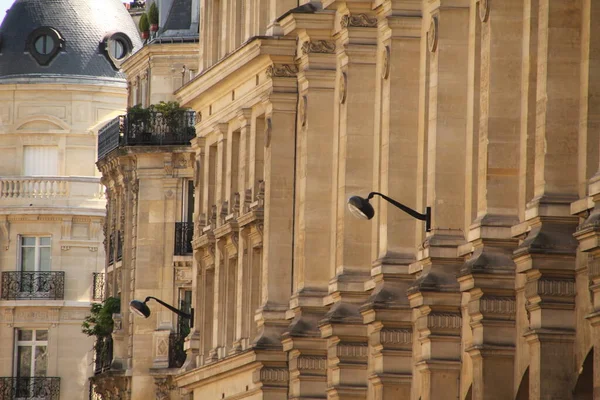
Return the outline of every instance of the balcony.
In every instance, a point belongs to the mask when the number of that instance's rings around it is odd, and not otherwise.
[[[97,375],[110,370],[113,358],[113,345],[112,338],[108,337],[103,339],[99,339],[96,343],[95,348],[95,353],[94,374]]]
[[[165,118],[161,112],[150,112],[141,118],[138,114],[121,115],[112,120],[99,130],[98,141],[98,160],[102,159],[114,149],[127,146],[151,146],[174,145],[189,145],[190,140],[195,137],[195,112],[186,110],[173,117]]]
[[[0,177],[0,207],[7,207],[49,207],[87,207],[104,209],[105,193],[104,187],[100,182],[100,178],[92,177],[62,177],[50,176],[38,177],[19,176],[15,177]]]
[[[63,271],[43,272],[33,272],[12,271],[8,272],[2,272],[2,279],[0,297],[3,300],[33,300],[37,299],[52,300],[64,300],[64,294],[65,274]]]
[[[194,229],[194,224],[190,222],[177,222],[175,225],[175,242],[174,255],[189,255],[193,253],[192,241],[193,237]]]
[[[104,300],[105,284],[105,273],[93,273],[93,283],[92,300],[96,301],[100,301]]]
[[[15,399],[24,400],[28,399],[43,400],[60,400],[60,378],[56,377],[0,377],[0,399]]]
[[[186,360],[186,354],[184,348],[185,335],[178,333],[174,333],[169,336],[169,368],[181,368]]]

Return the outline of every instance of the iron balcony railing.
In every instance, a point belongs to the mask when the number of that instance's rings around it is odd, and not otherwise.
[[[192,242],[194,230],[194,224],[191,222],[177,222],[175,225],[175,244],[174,255],[183,255],[192,254],[193,252]]]
[[[169,340],[169,368],[181,368],[186,360],[186,354],[184,348],[184,343],[186,335],[179,333],[175,333],[170,335]]]
[[[95,363],[94,374],[96,375],[105,372],[109,370],[111,366],[113,358],[113,345],[112,338],[108,337],[103,339],[97,339],[95,347]]]
[[[173,145],[188,145],[191,139],[195,138],[195,111],[183,110],[180,112],[167,116],[159,112],[131,113],[117,117],[99,130],[98,141],[98,159],[102,159],[113,150],[119,147],[130,146]]]
[[[102,301],[104,299],[105,285],[105,274],[103,273],[93,273],[93,285],[92,300],[98,301]]]
[[[118,231],[117,238],[117,261],[121,261],[122,260],[123,250],[123,233],[120,231]]]
[[[37,272],[11,271],[9,272],[2,272],[2,278],[0,298],[4,300],[44,299],[57,300],[64,300],[64,295],[65,275],[64,271]]]
[[[60,400],[60,377],[0,377],[0,399],[13,400],[13,399],[24,400],[34,399],[37,400]]]

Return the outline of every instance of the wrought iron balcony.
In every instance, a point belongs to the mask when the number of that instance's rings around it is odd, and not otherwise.
[[[92,300],[98,301],[102,301],[104,299],[105,285],[105,274],[103,273],[93,273],[93,285]]]
[[[111,366],[113,358],[113,345],[112,338],[109,337],[102,340],[98,339],[95,346],[95,363],[94,374],[96,375],[105,372],[109,370]]]
[[[30,399],[41,400],[60,400],[60,377],[0,377],[0,399],[11,399],[26,400]]]
[[[194,232],[194,224],[191,222],[177,222],[175,226],[175,242],[174,255],[187,255],[193,253],[192,241]]]
[[[122,260],[123,250],[123,233],[120,231],[118,231],[117,238],[117,261],[121,261]]]
[[[169,341],[169,368],[181,368],[186,360],[186,354],[184,348],[184,342],[186,335],[178,333],[170,334]]]
[[[64,299],[64,294],[65,274],[63,271],[37,272],[9,271],[11,272],[2,272],[2,280],[0,297],[4,300],[41,299],[60,300]]]
[[[130,113],[126,115],[122,115],[109,122],[99,130],[98,141],[98,159],[102,159],[113,150],[119,147],[132,146],[188,145],[191,139],[195,138],[195,112],[186,110],[174,116],[166,117],[160,112],[149,112],[143,115]]]

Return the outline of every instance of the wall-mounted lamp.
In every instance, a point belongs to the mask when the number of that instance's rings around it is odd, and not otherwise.
[[[426,222],[426,232],[431,232],[431,207],[426,207],[426,213],[422,214],[402,204],[387,196],[377,192],[371,192],[366,199],[359,196],[353,196],[348,199],[348,209],[353,215],[359,218],[369,220],[374,216],[375,212],[369,201],[371,199],[376,195],[380,196],[398,208],[415,218]]]
[[[148,296],[143,302],[138,300],[132,300],[129,305],[130,309],[133,313],[146,318],[150,316],[151,312],[149,308],[146,304],[150,299],[153,299],[171,311],[182,317],[190,320],[190,327],[193,327],[194,315],[194,310],[192,307],[189,314],[182,311],[168,304],[157,298],[150,296]]]

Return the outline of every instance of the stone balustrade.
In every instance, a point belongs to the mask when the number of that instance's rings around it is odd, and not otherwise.
[[[95,208],[104,207],[105,196],[104,187],[100,182],[100,178],[92,177],[68,177],[46,176],[40,177],[19,176],[15,177],[0,177],[0,203],[1,207],[42,206],[59,207],[63,206],[76,207],[91,207]]]

